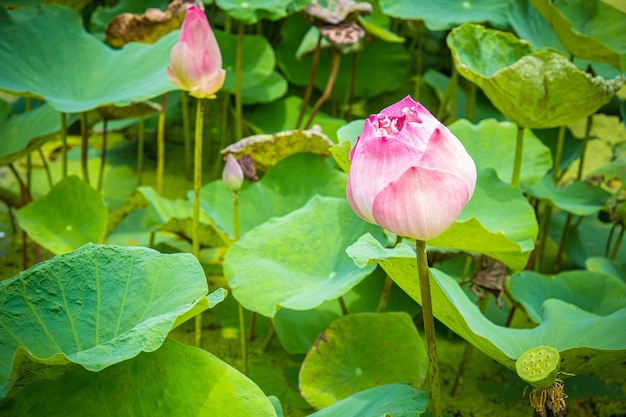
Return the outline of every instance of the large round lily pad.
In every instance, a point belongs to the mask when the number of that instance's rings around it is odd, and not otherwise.
[[[249,231],[228,249],[224,262],[224,274],[236,299],[246,308],[272,318],[280,307],[298,310],[307,310],[321,305],[324,301],[338,298],[355,286],[371,273],[374,268],[358,269],[345,253],[345,249],[366,232],[375,232],[376,227],[361,220],[352,211],[345,198],[314,196],[305,206],[282,217],[271,219]]]
[[[35,241],[55,254],[67,253],[76,249],[88,242],[97,243],[102,243],[106,229],[107,217],[107,208],[102,197],[98,192],[76,176],[70,176],[55,185],[47,195],[21,208],[17,213],[17,218],[20,225],[30,236]]]
[[[601,77],[593,77],[581,70],[560,53],[549,50],[533,51],[529,43],[518,39],[511,34],[472,24],[465,24],[452,30],[447,39],[457,69],[461,75],[478,85],[499,111],[521,127],[532,128],[550,128],[568,124],[594,113],[604,104],[608,102],[623,83],[623,78],[619,77],[613,80],[606,80]]]
[[[333,322],[318,338],[303,362],[299,376],[300,388],[305,399],[316,408],[326,407],[357,392],[377,386],[399,382],[408,383],[418,388],[426,377],[428,360],[425,347],[410,316],[405,313],[363,313],[344,316]]]
[[[140,354],[134,358],[111,366],[99,372],[92,372],[80,367],[67,368],[57,379],[41,379],[31,384],[0,405],[0,414],[27,417],[53,417],[58,416],[81,417],[87,414],[94,417],[118,415],[146,417],[165,417],[178,416],[201,417],[229,416],[264,417],[276,416],[271,403],[256,384],[233,368],[207,351],[181,344],[168,338],[159,349],[153,352]]]
[[[4,397],[12,384],[20,378],[39,379],[52,373],[49,367],[43,367],[40,374],[33,374],[28,363],[36,362],[48,365],[60,365],[77,364],[90,371],[99,371],[111,365],[131,358],[143,351],[150,352],[160,347],[168,333],[175,326],[223,299],[225,293],[220,289],[211,297],[207,297],[207,284],[203,269],[191,254],[164,255],[154,250],[140,247],[128,247],[87,244],[76,251],[53,258],[0,283],[0,323],[0,343],[4,346],[0,351],[0,398]]]
[[[384,13],[392,17],[405,20],[423,20],[428,29],[434,31],[448,30],[460,24],[470,22],[480,23],[489,22],[496,27],[504,27],[508,24],[506,14],[507,2],[496,0],[440,0],[432,2],[422,2],[411,0],[381,0],[380,4]]]
[[[3,71],[0,80],[0,89],[23,95],[31,95],[43,98],[56,110],[71,113],[80,112],[111,104],[125,106],[134,101],[143,101],[175,89],[165,74],[170,61],[169,52],[178,39],[178,31],[171,32],[153,44],[130,43],[121,49],[112,49],[86,32],[80,15],[72,10],[61,6],[36,4],[32,6],[8,10],[5,15],[0,15],[0,37],[3,41],[0,50],[0,60],[3,64]]]

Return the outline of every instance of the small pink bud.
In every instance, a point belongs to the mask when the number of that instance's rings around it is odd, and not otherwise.
[[[242,186],[244,178],[244,174],[242,168],[234,157],[229,153],[227,157],[222,177],[225,185],[232,192],[238,191]]]

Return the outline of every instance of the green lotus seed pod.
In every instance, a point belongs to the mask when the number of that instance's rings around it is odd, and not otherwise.
[[[516,370],[519,377],[526,382],[536,388],[546,388],[553,384],[555,380],[560,367],[560,356],[557,350],[549,346],[540,346],[528,350],[519,357],[516,362]]]

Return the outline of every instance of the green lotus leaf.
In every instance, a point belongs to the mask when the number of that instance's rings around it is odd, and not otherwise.
[[[514,270],[520,270],[525,267],[529,256],[534,247],[534,243],[538,232],[538,227],[533,208],[519,190],[499,180],[492,169],[479,171],[477,185],[473,196],[452,226],[436,238],[428,241],[429,245],[446,248],[486,254],[504,263]]]
[[[0,166],[8,164],[17,160],[30,153],[52,138],[61,128],[61,114],[45,103],[31,111],[18,114],[11,114],[10,105],[0,101],[0,105],[6,109],[0,118]],[[76,119],[73,115],[69,117],[68,126]]]
[[[455,279],[431,267],[431,285],[433,308],[436,319],[490,357],[511,370],[515,370],[515,360],[530,348],[543,345],[551,346],[559,351],[562,361],[561,370],[578,375],[597,367],[623,362],[626,355],[626,333],[620,331],[626,318],[626,306],[604,317],[588,312],[562,300],[550,299],[543,302],[540,325],[529,329],[519,329],[500,326],[488,320],[480,311],[478,306],[469,299]],[[373,262],[380,264],[393,280],[416,301],[421,301],[414,249],[405,243],[391,249],[383,247],[374,237],[366,235],[346,250],[358,265],[366,266]]]
[[[382,416],[409,417],[417,417],[426,411],[429,396],[427,392],[416,389],[407,384],[395,384],[383,385],[358,392],[330,406],[309,415],[308,417],[378,417]]]
[[[315,128],[308,130],[292,130],[280,132],[273,134],[262,134],[250,136],[230,145],[220,152],[225,155],[232,154],[236,158],[246,155],[250,155],[256,168],[262,171],[267,171],[280,161],[293,154],[300,153],[310,153],[325,156],[331,156],[330,147],[335,144],[325,135]]]
[[[68,8],[52,5],[38,5],[7,11],[7,16],[0,18],[0,34],[4,47],[0,49],[0,61],[4,62],[3,75],[0,79],[0,89],[23,95],[31,95],[43,98],[56,110],[69,113],[82,112],[105,105],[126,106],[132,102],[143,101],[177,88],[166,77],[166,69],[170,61],[169,52],[178,39],[178,31],[171,32],[152,45],[132,43],[119,50],[112,49],[99,41],[84,30],[80,15]]]
[[[457,136],[473,159],[479,169],[492,168],[496,171],[500,180],[507,183],[511,182],[516,143],[517,127],[509,122],[500,122],[493,119],[482,120],[476,125],[472,124],[466,120],[460,119],[451,124],[449,128],[453,134]],[[539,181],[552,168],[552,159],[550,151],[530,130],[524,130],[524,142],[520,178],[520,183],[525,186],[529,186]]]
[[[170,200],[160,196],[155,190],[150,187],[139,187],[138,189],[144,196],[148,203],[146,215],[146,229],[153,231],[160,230],[172,232],[183,236],[190,240],[192,236],[192,228],[193,202],[186,200]],[[198,232],[199,245],[212,247],[229,246],[230,240],[224,233],[220,231],[206,214],[201,212],[199,217],[200,225]]]
[[[126,119],[144,117],[158,112],[162,109],[159,104],[148,101],[141,102],[135,102],[123,107],[110,105],[106,106],[102,106],[97,109],[102,118],[107,121],[114,120]]]
[[[272,74],[264,79],[258,84],[243,91],[242,94],[242,101],[244,104],[267,103],[274,101],[285,95],[288,89],[288,84],[285,78],[277,72],[273,72]]]
[[[518,39],[511,34],[472,24],[465,24],[452,30],[447,39],[457,69],[461,75],[478,85],[498,110],[519,126],[529,128],[549,128],[568,124],[594,113],[603,105],[608,102],[623,83],[622,76],[609,81],[601,77],[593,77],[578,68],[564,56],[551,50],[544,50],[533,52],[530,43]]]
[[[606,316],[626,307],[626,284],[621,279],[601,273],[586,271],[567,271],[554,276],[548,276],[528,271],[513,274],[507,283],[511,296],[523,306],[530,319],[537,323],[542,322],[541,309],[545,300],[553,298],[565,301],[591,313],[602,316]]]
[[[554,185],[552,178],[548,177],[544,177],[544,179],[528,189],[528,193],[534,197],[541,199],[548,200],[551,204],[560,209],[579,216],[587,216],[596,213],[606,206],[607,201],[612,195],[600,187],[594,186],[581,181],[577,181],[561,188]]]
[[[278,339],[285,350],[291,354],[305,354],[311,349],[318,335],[343,314],[339,303],[335,300],[330,300],[313,309],[305,310],[292,310],[284,308],[280,309],[274,318],[274,325]],[[380,268],[374,271],[371,275],[348,292],[341,296],[349,313],[374,312],[378,306],[386,277]],[[404,311],[413,316],[417,315],[420,310],[418,305],[397,286],[393,285],[389,293],[388,303],[385,311]]]
[[[28,360],[50,365],[77,364],[90,371],[99,371],[111,365],[131,358],[143,351],[150,352],[160,347],[168,333],[175,325],[220,301],[226,295],[222,289],[216,291],[217,298],[208,299],[205,275],[197,260],[190,254],[164,255],[148,248],[87,244],[73,252],[55,257],[0,283],[0,303],[3,307],[0,340],[5,347],[0,352],[1,398],[19,376],[29,378],[28,367],[24,370],[16,366],[14,357],[31,358]]]
[[[253,183],[245,183],[243,187],[239,192],[240,230],[242,235],[271,218],[285,215],[303,206],[315,195],[339,197],[345,196],[346,175],[327,164],[326,159],[317,155],[309,154],[295,154],[281,161],[266,173],[260,181]],[[230,236],[234,236],[233,217],[232,193],[225,188],[223,181],[219,180],[205,185],[201,190],[201,209],[210,217],[220,230],[224,231]]]
[[[257,385],[245,376],[207,351],[184,345],[167,338],[160,348],[152,352],[144,352],[133,358],[113,365],[98,372],[91,372],[81,367],[63,367],[63,373],[55,379],[42,378],[26,387],[0,405],[0,413],[4,415],[19,415],[25,417],[61,416],[76,417],[87,415],[94,416],[129,415],[147,417],[167,417],[179,415],[201,417],[230,416],[270,417],[276,415],[270,402]],[[38,372],[44,373],[47,368],[39,366]]]
[[[331,405],[358,392],[381,385],[403,382],[408,383],[417,388],[422,384],[426,375],[428,362],[425,345],[417,331],[411,317],[405,313],[359,313],[341,317],[333,322],[325,331],[321,333],[302,363],[299,375],[300,390],[307,401],[316,408],[320,409]]]
[[[554,3],[548,0],[530,0],[533,4],[550,24],[567,50],[574,56],[595,61],[607,62],[621,71],[626,70],[626,35],[623,30],[626,25],[626,13],[615,8],[603,1],[597,0],[571,0]]]
[[[104,238],[107,220],[107,209],[102,197],[98,192],[76,176],[70,176],[55,185],[47,195],[21,208],[17,213],[17,218],[20,225],[29,235],[32,239],[55,254],[70,252],[89,242],[101,243]]]
[[[585,264],[585,268],[591,272],[596,272],[605,274],[619,279],[626,283],[626,265],[621,264],[615,261],[612,261],[604,257],[591,257],[586,259]]]
[[[230,247],[224,260],[224,274],[235,297],[246,309],[257,312],[267,317],[274,317],[278,309],[282,307],[297,310],[305,310],[317,307],[325,301],[339,298],[373,272],[374,266],[359,270],[345,253],[345,248],[358,239],[363,233],[376,231],[376,226],[365,223],[353,213],[345,198],[323,197],[316,195],[303,207],[285,216],[271,219],[249,231]]]
[[[286,92],[286,84],[280,75],[274,71],[276,63],[274,51],[267,38],[259,35],[246,35],[243,39],[242,86],[242,100],[248,103],[271,101],[278,98]],[[218,30],[213,31],[222,53],[223,67],[227,72],[222,90],[235,93],[235,78],[236,56],[238,36]]]
[[[264,19],[275,21],[279,20],[304,9],[311,2],[307,0],[266,0],[250,2],[243,2],[235,0],[217,0],[216,5],[231,17],[246,24],[254,24]]]
[[[497,0],[442,0],[435,2],[425,3],[408,0],[381,0],[380,5],[383,12],[388,16],[404,20],[423,20],[427,28],[432,31],[448,30],[463,23],[473,22],[478,23],[489,22],[496,27],[504,27],[508,25],[506,14],[508,3]]]

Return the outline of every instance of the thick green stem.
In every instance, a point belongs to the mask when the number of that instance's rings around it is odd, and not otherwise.
[[[81,168],[83,179],[89,185],[88,160],[88,140],[89,136],[88,131],[88,127],[87,112],[80,112],[81,134]]]
[[[161,108],[158,118],[157,133],[157,149],[156,190],[161,195],[163,188],[165,157],[165,141],[164,136],[166,111],[167,93],[162,95]]]
[[[429,362],[429,377],[431,392],[430,408],[434,417],[442,417],[442,407],[439,380],[438,362],[437,355],[435,333],[435,327],[430,288],[430,277],[427,258],[425,241],[416,240],[416,244],[417,266],[419,278],[422,307],[422,312]]]
[[[240,341],[242,360],[242,367],[244,375],[248,375],[248,351],[245,321],[245,311],[241,303],[238,302],[239,323],[240,329]],[[237,241],[240,236],[240,219],[239,214],[238,191],[233,191],[233,216],[234,236],[234,240]],[[253,329],[250,329],[252,335]]]
[[[143,163],[144,152],[145,136],[145,120],[143,116],[139,118],[138,131],[138,137],[137,160],[137,168],[136,166],[137,174],[137,185],[140,186],[142,185]]]
[[[183,131],[184,147],[185,161],[185,171],[187,180],[192,180],[193,176],[193,155],[190,131],[189,127],[190,127],[189,113],[188,102],[189,102],[187,92],[180,90],[181,104],[182,117]]]
[[[449,118],[446,112],[448,106],[450,102],[450,104],[452,115],[452,120],[456,115],[456,100],[458,85],[458,72],[455,67],[453,67],[451,76],[445,91],[441,100],[438,107],[436,115],[439,120],[444,120]]]
[[[312,122],[315,115],[325,101],[329,98],[332,91],[333,91],[337,75],[339,70],[341,59],[341,52],[335,49],[328,80],[324,91],[321,97],[315,103],[304,126],[304,129],[308,129]]]
[[[312,61],[311,65],[309,78],[307,86],[304,94],[302,103],[300,111],[296,122],[295,129],[299,129],[311,96],[313,90],[314,82],[318,67],[319,63],[319,59],[321,50],[321,44],[322,38],[320,33],[318,37],[318,41],[316,47],[313,52]]]
[[[560,176],[560,166],[562,158],[564,142],[565,134],[565,130],[566,128],[563,124],[559,129],[558,137],[553,166],[553,181],[556,185]]]
[[[67,157],[68,146],[67,141],[67,122],[66,113],[60,113],[61,123],[61,128],[60,132],[62,145],[61,156],[62,171],[61,174],[62,179],[66,179],[68,170]]]
[[[199,236],[200,192],[202,181],[202,157],[203,135],[203,126],[205,99],[198,99],[196,115],[194,146],[194,194],[192,220],[192,251],[194,256],[199,260],[200,255]],[[202,339],[202,314],[195,315],[195,343],[200,348]]]
[[[243,111],[242,94],[243,72],[243,47],[245,31],[245,25],[241,22],[239,22],[236,53],[235,74],[235,137],[237,141],[243,138]]]
[[[97,191],[101,192],[103,182],[104,170],[106,161],[107,143],[107,121],[105,118],[103,121],[103,135],[102,142],[101,161],[97,186]]]
[[[511,183],[513,187],[517,188],[519,185],[521,170],[523,150],[523,142],[524,128],[518,125],[517,135],[515,155],[512,178]]]

